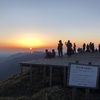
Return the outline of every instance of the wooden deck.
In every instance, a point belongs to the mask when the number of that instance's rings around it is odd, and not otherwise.
[[[63,69],[63,80],[64,78],[63,83],[65,87],[66,85],[66,73],[67,75],[66,70],[68,68],[68,64],[71,63],[76,63],[77,61],[81,64],[89,64],[90,61],[92,64],[93,65],[99,65],[100,67],[100,52],[91,53],[87,53],[87,52],[85,53],[81,53],[75,54],[70,57],[69,57],[66,55],[65,55],[62,57],[57,57],[57,56],[54,58],[48,58],[36,59],[31,61],[23,62],[20,63],[21,67],[21,80],[22,82],[23,67],[29,67],[30,69],[30,83],[32,83],[32,67],[38,67],[42,66],[44,69],[44,81],[45,83],[46,71],[45,73],[46,67],[49,67],[50,69],[50,73],[49,71],[50,75],[50,88],[52,85],[52,68],[55,67],[62,67]]]
[[[84,64],[89,64],[87,63],[92,62],[93,65],[100,65],[100,53],[98,52],[94,52],[96,53],[83,53],[75,54],[70,57],[69,57],[66,55],[65,55],[62,57],[48,58],[36,59],[31,61],[23,62],[19,63],[22,65],[20,66],[26,66],[35,65],[35,66],[39,65],[42,66],[40,65],[49,66],[54,66],[59,67],[68,66],[69,62],[71,62],[76,63],[74,62],[79,61],[79,63]]]

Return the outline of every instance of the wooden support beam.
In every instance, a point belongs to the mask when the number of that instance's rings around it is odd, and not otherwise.
[[[30,66],[30,84],[32,84],[32,66]]]
[[[52,85],[52,66],[50,66],[50,88]]]
[[[73,87],[72,90],[72,100],[75,100],[76,99],[77,91],[75,87]],[[80,61],[76,61],[76,64],[80,63],[78,62]]]
[[[85,95],[85,100],[89,100],[90,90],[89,88],[86,88]]]
[[[88,88],[86,88],[85,95],[85,100],[89,100],[90,98],[89,99],[90,93],[90,89]],[[92,65],[92,62],[87,63],[90,65]]]
[[[23,66],[21,66],[21,71],[20,76],[20,80],[22,83],[22,79],[23,71]]]
[[[76,91],[77,92],[75,87],[73,87],[72,90],[72,100],[75,100],[76,98],[76,93],[77,95]]]
[[[44,75],[43,79],[44,77],[43,81],[44,79],[43,84],[45,88],[45,82],[46,84],[45,80],[46,82],[46,66],[44,66]]]

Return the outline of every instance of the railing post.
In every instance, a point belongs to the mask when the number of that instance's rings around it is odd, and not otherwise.
[[[46,75],[46,66],[44,66],[44,80],[43,78],[44,82],[43,83],[44,87],[45,87]]]
[[[64,76],[63,81],[64,83],[63,84],[65,88],[66,84],[66,67],[64,66],[63,70],[63,74]]]
[[[52,66],[50,66],[50,88],[52,85]]]
[[[20,76],[20,80],[22,83],[22,79],[23,71],[23,66],[21,66],[21,71]]]

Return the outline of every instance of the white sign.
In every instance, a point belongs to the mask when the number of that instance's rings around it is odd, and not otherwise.
[[[98,72],[98,66],[87,65],[75,64],[70,64],[69,76],[68,80],[69,79],[68,81],[68,85],[71,86],[86,87],[92,88],[96,88],[97,86]]]

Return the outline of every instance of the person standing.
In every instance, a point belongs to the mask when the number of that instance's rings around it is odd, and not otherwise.
[[[61,56],[63,56],[63,44],[61,40],[59,40],[58,47],[57,46],[59,58]]]
[[[67,43],[66,41],[65,44],[67,48],[67,54],[70,58],[71,57],[72,51],[72,44],[69,39]]]
[[[83,52],[85,52],[86,45],[87,44],[83,43]]]
[[[73,51],[75,52],[72,53],[76,53],[76,44],[74,43],[73,47]]]
[[[86,46],[87,50],[85,51],[90,52],[88,43]]]
[[[52,57],[55,57],[56,55],[56,53],[54,49],[52,49]]]
[[[100,43],[98,46],[99,51],[98,49],[99,53],[100,51]]]

